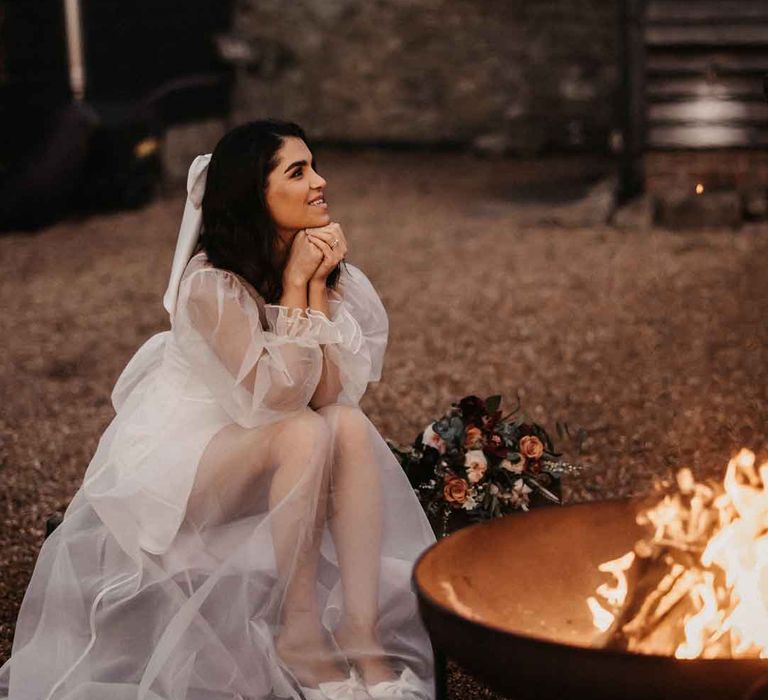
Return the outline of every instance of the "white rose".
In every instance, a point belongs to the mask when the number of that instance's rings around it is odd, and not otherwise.
[[[518,479],[514,484],[508,500],[513,506],[521,509],[527,512],[529,504],[529,495],[532,490],[522,479]]]
[[[482,479],[487,469],[487,460],[482,450],[468,450],[465,455],[465,465],[468,471],[468,479],[470,483],[476,483]]]
[[[422,437],[422,442],[426,445],[430,446],[438,450],[440,454],[444,454],[446,450],[446,446],[444,440],[433,430],[433,424],[429,424],[424,431]]]
[[[466,510],[471,510],[475,508],[477,504],[477,502],[473,496],[469,495],[466,499],[462,505],[462,508]]]

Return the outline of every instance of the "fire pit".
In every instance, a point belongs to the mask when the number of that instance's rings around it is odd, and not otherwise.
[[[608,634],[597,629],[587,601],[604,582],[607,575],[597,568],[604,562],[619,559],[645,534],[635,520],[640,505],[630,501],[608,501],[561,507],[544,508],[467,527],[435,543],[420,556],[413,570],[413,584],[419,600],[420,612],[431,637],[437,658],[451,657],[498,692],[515,698],[540,700],[585,697],[596,700],[718,699],[767,698],[768,661],[763,659],[706,658],[686,659],[606,648]]]

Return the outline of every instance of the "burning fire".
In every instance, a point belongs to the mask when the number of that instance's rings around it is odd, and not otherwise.
[[[630,651],[674,654],[677,658],[748,657],[768,658],[768,461],[756,469],[754,452],[743,449],[729,462],[723,484],[696,482],[690,469],[681,469],[677,475],[678,492],[664,497],[658,504],[638,514],[636,522],[649,528],[650,535],[636,543],[634,550],[617,559],[600,565],[599,570],[612,574],[613,583],[599,585],[594,596],[587,599],[595,627],[604,632],[612,630],[614,644],[620,644]]]

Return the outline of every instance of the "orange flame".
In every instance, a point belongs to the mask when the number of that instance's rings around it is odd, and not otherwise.
[[[636,551],[650,550],[654,547],[668,547],[689,552],[699,552],[700,567],[692,567],[687,575],[694,581],[686,595],[694,611],[685,618],[675,656],[682,659],[723,655],[723,649],[729,649],[732,656],[768,657],[768,461],[756,469],[754,452],[743,448],[729,462],[722,485],[697,483],[689,469],[681,469],[677,475],[678,490],[686,497],[687,507],[679,495],[667,495],[655,506],[639,513],[637,523],[650,526],[653,535],[637,544]],[[604,631],[611,626],[626,599],[626,572],[634,562],[634,553],[630,552],[622,558],[601,564],[600,570],[611,573],[617,580],[614,586],[602,584],[596,594],[604,599],[604,605],[595,598],[587,600],[597,629]],[[672,573],[673,578],[681,573],[682,568],[675,564]],[[717,645],[725,636],[727,644]]]

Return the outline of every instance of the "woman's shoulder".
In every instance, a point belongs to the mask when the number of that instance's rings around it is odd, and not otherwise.
[[[208,259],[206,254],[204,251],[200,251],[190,257],[182,275],[182,280],[201,270],[211,270],[215,269]]]

